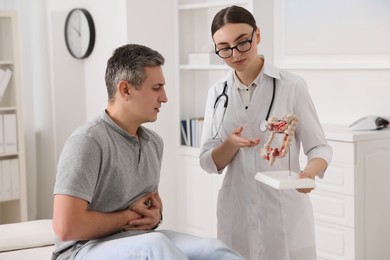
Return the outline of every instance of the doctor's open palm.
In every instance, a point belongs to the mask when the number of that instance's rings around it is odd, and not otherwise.
[[[238,127],[240,128],[235,129],[232,134],[230,134],[227,140],[229,142],[234,146],[238,148],[245,147],[253,147],[259,144],[260,143],[260,139],[259,138],[252,140],[247,139],[242,137],[241,134],[243,130],[243,127]]]

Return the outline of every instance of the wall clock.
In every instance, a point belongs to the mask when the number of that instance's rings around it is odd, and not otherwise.
[[[91,15],[86,9],[80,8],[75,8],[68,13],[65,24],[65,39],[66,45],[68,50],[72,56],[78,59],[82,59],[87,58],[91,54],[94,47],[95,39],[95,29],[93,20]]]

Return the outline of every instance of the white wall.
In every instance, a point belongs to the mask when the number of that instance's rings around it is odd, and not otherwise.
[[[282,0],[268,1],[255,2],[254,14],[262,33],[260,52],[265,53],[266,59],[273,62],[280,67],[286,69],[303,77],[307,83],[321,121],[327,123],[348,125],[360,117],[371,114],[390,118],[390,44],[384,44],[390,42],[390,19],[387,15],[390,11],[390,2],[379,0],[362,0],[358,2],[350,0],[340,2],[336,0],[322,0],[313,2],[309,0]]]
[[[162,109],[157,123],[150,126],[158,131],[164,138],[165,144],[161,191],[167,211],[166,222],[167,227],[174,226],[175,220],[175,176],[179,173],[174,165],[177,159],[178,131],[176,119],[178,118],[176,88],[174,80],[175,43],[175,0],[161,1],[137,1],[115,0],[109,1],[75,0],[64,1],[58,0],[14,1],[0,0],[0,9],[19,9],[22,69],[22,77],[27,149],[29,192],[29,218],[37,218],[52,217],[52,193],[58,156],[64,142],[71,131],[83,122],[93,117],[104,109],[106,104],[106,95],[104,81],[105,64],[113,49],[127,42],[137,42],[149,45],[162,53],[168,61],[164,67],[169,101]],[[389,99],[390,95],[390,77],[389,69],[290,69],[305,78],[322,122],[348,124],[357,118],[366,114],[376,114],[390,117]],[[92,55],[84,61],[75,60],[68,55],[63,38],[64,19],[68,11],[75,7],[85,7],[90,11],[94,19],[97,32],[96,44]],[[255,15],[262,31],[262,42],[260,46],[268,59],[273,60],[275,53],[273,44],[274,35],[273,2],[264,0],[255,4]],[[383,35],[389,35],[390,25],[375,29],[382,30]]]
[[[325,123],[332,123],[348,125],[362,116],[371,115],[379,115],[390,119],[390,69],[370,69],[346,70],[290,70],[305,78],[320,118]]]
[[[147,45],[161,52],[166,58],[164,69],[167,85],[167,91],[170,102],[163,106],[158,122],[149,126],[159,132],[165,140],[165,149],[160,190],[165,203],[165,219],[164,224],[167,228],[175,224],[174,203],[170,203],[175,199],[175,187],[173,182],[175,171],[175,152],[168,152],[175,149],[171,126],[175,124],[174,118],[170,115],[175,111],[174,92],[170,87],[173,83],[173,57],[174,48],[172,48],[173,38],[166,37],[167,34],[173,35],[173,19],[174,15],[173,1],[156,1],[139,2],[121,0],[97,2],[92,0],[78,1],[53,1],[47,1],[47,15],[49,22],[49,40],[51,48],[51,69],[52,85],[53,117],[55,136],[54,140],[55,150],[55,160],[57,160],[66,139],[77,126],[103,112],[107,102],[107,97],[104,78],[106,63],[115,48],[127,43],[138,43]],[[90,57],[82,61],[74,59],[67,52],[63,37],[63,28],[66,15],[68,11],[76,7],[83,7],[89,10],[94,20],[96,32],[96,40],[94,49]],[[39,204],[44,203],[45,207],[40,207],[38,217],[46,217],[51,215],[52,198],[51,194],[55,176],[52,171],[45,184],[49,188],[44,191],[46,198],[39,198]],[[164,14],[164,23],[160,23],[163,16],[160,14]],[[150,9],[151,5],[158,8]]]
[[[175,28],[174,24],[175,10],[174,6],[175,0],[150,0],[146,1],[128,1],[127,8],[128,39],[129,43],[137,43],[146,45],[160,52],[165,58],[165,64],[163,68],[166,84],[165,86],[168,98],[168,102],[162,105],[161,111],[156,122],[146,125],[157,131],[162,137],[164,141],[164,152],[163,163],[161,173],[160,191],[164,206],[164,217],[163,228],[174,228],[176,225],[176,177],[177,172],[176,167],[178,149],[179,135],[179,128],[177,127],[178,104],[176,87],[174,84],[174,70],[175,44],[174,36]]]
[[[90,96],[104,95],[105,86],[101,66],[106,60],[106,56],[110,53],[110,49],[119,42],[124,42],[126,30],[125,15],[116,15],[123,9],[124,1],[110,1],[111,9],[105,4],[98,5],[91,3],[94,1],[53,1],[41,2],[39,14],[40,18],[34,21],[33,26],[30,31],[38,31],[42,40],[42,45],[37,47],[43,60],[31,58],[31,66],[38,69],[44,64],[49,66],[43,66],[42,74],[30,76],[26,75],[26,82],[33,82],[37,83],[44,78],[45,84],[37,84],[34,100],[35,114],[25,110],[27,119],[31,116],[36,120],[35,131],[36,141],[37,179],[36,196],[33,188],[29,190],[31,197],[36,197],[36,212],[29,218],[47,218],[52,216],[52,195],[56,169],[56,164],[63,145],[66,139],[75,128],[87,120],[87,106]],[[68,53],[64,41],[64,22],[67,14],[73,7],[84,7],[89,9],[95,19],[95,23],[98,31],[96,45],[93,53],[89,59],[80,61],[72,58]],[[109,21],[118,23],[115,35],[112,29],[100,25]],[[22,51],[31,52],[30,46],[22,43]],[[94,102],[94,106],[100,106],[103,111],[106,102]],[[111,41],[107,44],[103,35],[108,35]],[[27,12],[25,2],[19,6]],[[31,34],[30,41],[36,41],[35,37]],[[95,17],[104,17],[108,20],[97,19]],[[36,153],[28,152],[27,157]],[[95,89],[89,92],[88,86]],[[23,24],[28,27],[28,21]],[[102,75],[100,78],[95,75]],[[28,67],[23,70],[28,71]]]
[[[97,3],[93,1],[59,1],[53,0],[27,1],[14,1],[0,0],[0,8],[18,10],[19,16],[21,46],[22,77],[26,141],[29,206],[29,219],[52,217],[52,194],[56,171],[56,164],[63,145],[66,139],[73,130],[88,119],[103,111],[106,105],[104,75],[105,65],[114,48],[127,42],[126,1],[120,0]],[[91,56],[85,60],[75,60],[68,54],[64,41],[64,26],[66,14],[74,7],[83,7],[88,9],[93,16],[97,32],[95,48]]]

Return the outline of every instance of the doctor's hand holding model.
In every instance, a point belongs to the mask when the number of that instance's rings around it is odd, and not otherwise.
[[[248,260],[316,260],[313,213],[311,203],[307,193],[311,189],[295,190],[277,190],[255,180],[256,173],[262,171],[274,171],[290,169],[300,173],[299,157],[301,144],[308,163],[301,171],[308,178],[322,177],[332,157],[332,149],[327,143],[320,123],[305,82],[302,78],[277,68],[266,61],[264,56],[258,55],[257,46],[261,40],[260,31],[252,14],[242,7],[232,6],[221,10],[215,16],[211,26],[211,30],[216,52],[231,69],[226,76],[215,84],[209,91],[207,99],[200,158],[201,168],[210,173],[221,173],[226,168],[226,174],[219,193],[217,209],[218,227],[218,238],[240,253]],[[280,118],[289,113],[296,115],[299,120],[290,149],[290,160],[283,158],[276,160],[272,166],[260,156],[261,150],[270,133],[260,127],[270,116]]]

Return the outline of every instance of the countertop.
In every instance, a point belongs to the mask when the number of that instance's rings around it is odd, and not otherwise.
[[[345,125],[327,124],[323,124],[323,127],[327,140],[331,140],[348,142],[365,141],[386,138],[390,138],[390,128],[388,127],[380,130],[360,131],[352,131],[347,128],[349,127]]]

